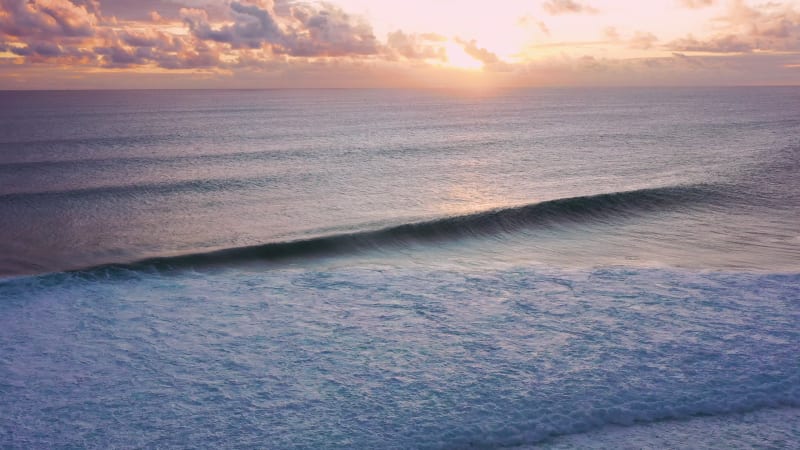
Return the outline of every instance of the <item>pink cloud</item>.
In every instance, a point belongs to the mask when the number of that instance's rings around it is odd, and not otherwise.
[[[716,19],[720,30],[717,34],[705,39],[698,39],[692,36],[676,40],[669,44],[670,48],[676,51],[708,52],[715,53],[738,53],[754,51],[800,51],[800,14],[789,5],[770,3],[765,4],[758,8],[748,6],[741,0],[735,0],[730,3],[727,13],[723,16]]]
[[[181,11],[182,17],[189,27],[193,35],[199,39],[229,44],[235,48],[258,48],[269,46],[275,54],[286,54],[292,56],[326,56],[373,55],[378,53],[379,45],[369,25],[364,21],[349,15],[337,7],[325,4],[321,6],[302,3],[294,3],[278,10],[281,14],[266,7],[234,1],[230,5],[235,23],[215,28],[209,23],[208,17],[203,10],[193,9],[185,9]]]
[[[386,46],[389,56],[399,56],[411,60],[421,60],[430,59],[446,61],[447,57],[445,49],[440,45],[446,38],[434,33],[417,34],[411,33],[404,33],[401,29],[388,34]]]
[[[62,37],[82,37],[91,36],[98,21],[97,16],[92,12],[94,3],[88,2],[80,5],[67,0],[0,0],[0,8],[5,14],[0,15],[0,35],[19,37],[33,37],[47,40]]]
[[[544,10],[550,14],[555,15],[571,13],[582,13],[595,14],[599,12],[598,10],[587,4],[577,2],[573,0],[549,0],[542,5]]]
[[[715,0],[680,0],[681,5],[687,8],[693,9],[697,9],[707,7],[713,5],[715,2]]]
[[[511,65],[503,61],[494,53],[484,48],[479,47],[475,40],[468,41],[461,39],[455,40],[460,44],[466,53],[477,60],[483,63],[484,68],[494,71],[507,71],[511,70]]]
[[[635,49],[646,50],[652,48],[658,39],[653,33],[647,32],[637,31],[629,41],[628,44],[629,47]]]
[[[754,7],[740,0],[731,0],[725,14],[711,22],[713,35],[690,35],[662,45],[654,34],[643,31],[627,34],[607,27],[603,43],[645,50],[657,47],[674,53],[669,57],[629,59],[599,58],[603,52],[563,60],[538,58],[536,62],[508,63],[473,39],[457,39],[457,43],[474,59],[483,63],[483,72],[465,72],[443,66],[447,38],[434,33],[413,33],[397,29],[379,41],[368,22],[329,4],[281,0],[208,1],[204,0],[143,0],[140,4],[148,6],[139,20],[108,15],[107,11],[123,11],[123,0],[91,0],[0,0],[0,72],[19,75],[0,80],[0,87],[29,76],[58,77],[78,73],[94,77],[106,76],[104,83],[113,83],[112,74],[126,81],[149,72],[148,80],[166,79],[180,87],[179,76],[187,83],[240,83],[249,87],[266,81],[277,85],[374,86],[408,83],[448,85],[458,79],[522,85],[561,81],[565,84],[613,83],[682,80],[714,81],[713,72],[734,74],[743,81],[747,70],[753,71],[753,79],[773,80],[770,69],[783,77],[797,77],[796,63],[800,47],[800,15],[790,5],[767,3]],[[585,3],[572,0],[552,0],[545,3],[556,13],[594,13],[598,11]],[[548,33],[547,26],[530,15],[518,24]],[[696,55],[700,52],[719,54],[716,58]],[[176,32],[172,27],[184,25],[184,32]],[[697,0],[690,3],[701,6],[707,2]],[[157,78],[156,73],[174,73]]]

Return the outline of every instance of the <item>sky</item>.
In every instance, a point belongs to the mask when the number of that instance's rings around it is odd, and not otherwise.
[[[773,85],[800,85],[800,0],[787,1],[705,0],[495,0],[490,2],[463,0],[334,0],[323,2],[295,0],[0,0],[0,89],[179,88],[387,87],[462,88],[486,88],[536,86]]]

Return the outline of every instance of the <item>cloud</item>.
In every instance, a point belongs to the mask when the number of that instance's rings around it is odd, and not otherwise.
[[[97,30],[101,19],[99,15],[99,4],[93,0],[0,0],[0,41],[4,42],[5,51],[21,58],[16,62],[35,63],[50,62],[61,65],[85,64],[92,65],[97,58],[92,52],[84,48],[84,44],[96,40]]]
[[[552,15],[555,15],[571,13],[580,13],[595,14],[599,12],[598,10],[585,3],[580,3],[573,0],[549,0],[542,5],[542,6],[545,11]]]
[[[518,69],[517,76],[520,85],[529,85],[533,84],[566,86],[581,85],[607,86],[706,85],[784,84],[793,77],[791,69],[786,68],[787,57],[777,55],[766,57],[769,63],[765,64],[764,58],[748,55],[734,57],[720,56],[689,56],[678,52],[666,57],[648,57],[628,59],[607,58],[585,55],[580,57],[558,56],[528,63]]]
[[[757,51],[800,51],[800,14],[789,5],[770,3],[764,4],[757,8],[749,6],[741,0],[732,0],[725,15],[716,19],[719,31],[709,38],[698,39],[691,35],[671,42],[668,46],[671,50],[681,52],[738,53]]]
[[[707,7],[713,5],[715,2],[715,0],[680,0],[679,3],[683,6],[687,8],[693,9],[697,9]]]
[[[164,31],[169,24],[157,11],[151,11],[146,21],[129,22],[101,16],[98,2],[91,0],[0,0],[0,40],[8,51],[29,63],[56,62],[60,64],[86,64],[115,69],[147,66],[168,69],[215,69],[228,70],[240,63],[249,63],[254,50],[265,50],[260,57],[273,58],[282,55],[294,57],[355,57],[372,56],[387,57],[388,51],[409,59],[444,58],[444,50],[436,51],[433,35],[394,35],[391,50],[378,42],[368,24],[332,5],[281,1],[233,1],[228,6],[229,22],[213,26],[207,9],[182,8],[180,14],[189,31],[188,35]],[[201,0],[187,1],[176,2],[201,6],[221,3]]]
[[[542,21],[536,19],[533,15],[528,14],[517,19],[517,25],[521,27],[529,27],[534,26],[545,35],[550,35],[550,30],[548,26]]]
[[[358,17],[349,15],[339,8],[325,3],[314,4],[302,2],[256,0],[234,1],[227,4],[228,22],[211,19],[208,9],[182,8],[179,13],[190,34],[175,33],[168,27],[173,24],[153,9],[145,20],[123,21],[101,15],[99,3],[93,0],[0,0],[0,40],[2,51],[20,58],[16,61],[36,64],[50,62],[66,66],[77,64],[115,69],[142,67],[174,69],[230,70],[243,67],[276,67],[270,64],[256,64],[256,59],[277,60],[282,57],[300,58],[376,58],[388,60],[415,60],[422,64],[429,60],[445,61],[444,37],[433,33],[405,33],[399,30],[388,35],[385,45],[376,39],[370,25]],[[220,6],[221,1],[193,0],[173,0],[177,4]],[[169,0],[147,1],[151,4],[173,2]]]
[[[229,44],[234,48],[252,48],[270,47],[273,53],[307,57],[323,56],[373,55],[378,53],[379,45],[370,26],[361,19],[349,15],[337,7],[327,4],[314,5],[305,3],[282,4],[272,10],[267,7],[235,1],[230,4],[234,23],[215,28],[209,23],[207,15],[204,10],[194,9],[181,9],[181,16],[195,37],[199,39]]]
[[[207,11],[212,20],[220,20],[225,18],[229,8],[225,0],[192,1],[174,0],[101,0],[103,14],[109,18],[113,17],[121,21],[151,21],[151,14],[154,10],[162,17],[170,21],[179,20],[179,12],[181,8],[201,8]]]
[[[610,26],[604,28],[602,36],[606,41],[608,43],[627,45],[628,48],[640,50],[648,50],[654,47],[655,43],[659,40],[657,36],[650,32],[641,31],[637,31],[628,38],[623,39],[616,27]]]
[[[59,45],[48,42],[39,42],[23,47],[19,47],[11,48],[11,52],[20,56],[28,56],[37,55],[45,57],[53,57],[63,55],[63,50]]]
[[[603,36],[607,39],[611,41],[618,41],[620,38],[619,31],[615,28],[617,27],[609,26],[603,30]]]
[[[50,63],[66,66],[96,66],[110,68],[123,68],[146,66],[175,69],[182,68],[212,68],[221,66],[219,52],[189,36],[180,36],[160,31],[145,23],[132,26],[124,26],[101,15],[99,3],[93,0],[0,0],[0,36],[7,51],[22,58],[25,63],[33,64]]]
[[[168,22],[165,18],[164,20],[163,16],[157,11],[154,10],[150,12],[148,17],[151,23],[158,24],[168,23]]]
[[[747,3],[741,0],[729,0],[723,15],[713,19],[711,33],[688,35],[664,44],[652,32],[605,28],[603,41],[553,43],[564,48],[562,60],[552,52],[527,52],[516,54],[512,64],[471,38],[451,39],[435,33],[415,33],[399,29],[378,40],[368,22],[333,5],[302,0],[140,0],[0,0],[0,73],[0,86],[8,86],[31,75],[47,81],[48,74],[70,84],[70,76],[103,77],[105,87],[114,87],[113,74],[127,80],[155,80],[162,75],[176,86],[201,86],[205,79],[211,86],[224,87],[226,80],[245,86],[380,86],[409,84],[445,86],[468,82],[510,85],[553,84],[604,84],[694,82],[746,83],[748,69],[753,79],[776,82],[797,81],[800,46],[800,18],[796,3]],[[466,71],[443,64],[454,42],[483,66],[484,71]],[[550,14],[598,13],[584,0],[550,0],[543,4]],[[615,54],[602,45],[619,49],[626,47],[643,51],[666,50],[672,56],[626,59],[598,56]],[[537,17],[527,15],[517,20],[522,35],[542,37],[550,31]],[[682,3],[688,7],[701,7],[712,2],[697,0]],[[108,12],[122,11],[130,15],[117,17]],[[731,78],[717,78],[715,70]],[[530,62],[517,61],[528,56]]]
[[[675,59],[691,67],[701,68],[705,66],[702,60],[698,58],[688,56],[682,53],[674,52],[673,51],[672,55]]]
[[[446,49],[440,44],[448,39],[435,33],[412,34],[404,33],[401,29],[388,34],[386,46],[390,56],[398,56],[412,60],[418,60],[433,59],[443,61],[447,60]]]
[[[749,52],[753,50],[752,44],[736,35],[723,35],[704,40],[699,40],[690,35],[690,36],[673,41],[669,44],[669,48],[674,51],[681,52],[696,52],[719,53],[736,53]]]
[[[99,58],[99,65],[108,68],[126,68],[138,66],[153,66],[166,69],[207,69],[223,67],[220,50],[187,36],[179,36],[152,29],[136,30],[124,29],[120,31],[105,30],[103,34],[103,40],[101,44],[93,48],[94,52]]]
[[[658,39],[653,33],[647,32],[637,31],[629,41],[628,45],[630,48],[642,50],[647,50],[653,47],[654,43],[658,41]]]
[[[499,57],[495,54],[484,48],[478,48],[476,40],[466,41],[461,39],[457,39],[457,43],[461,44],[467,54],[480,61],[485,64],[492,64],[500,62]]]
[[[19,37],[33,37],[44,40],[48,40],[60,37],[84,37],[92,35],[98,19],[94,12],[96,4],[92,2],[84,2],[76,3],[66,0],[0,0],[0,35]]]
[[[503,61],[494,53],[484,48],[478,47],[476,40],[467,41],[462,39],[457,38],[456,42],[461,45],[466,53],[473,58],[483,63],[485,69],[499,72],[511,70],[511,65]]]

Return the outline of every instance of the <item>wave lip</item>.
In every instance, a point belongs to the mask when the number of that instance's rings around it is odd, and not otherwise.
[[[222,265],[239,262],[256,261],[270,261],[343,255],[372,250],[405,248],[416,244],[420,245],[471,238],[496,237],[526,230],[573,225],[606,225],[645,214],[709,202],[720,196],[720,192],[708,184],[652,188],[558,199],[516,207],[497,209],[465,215],[447,217],[428,221],[403,224],[375,230],[329,235],[291,241],[267,243],[253,246],[231,248],[208,252],[144,259],[124,267],[154,267],[160,269]]]

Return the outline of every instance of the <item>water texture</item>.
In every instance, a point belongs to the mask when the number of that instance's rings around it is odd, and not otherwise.
[[[530,448],[795,447],[800,439],[800,160],[800,88],[663,88],[659,89],[536,89],[489,92],[368,90],[0,92],[0,412],[1,448],[247,448]]]

